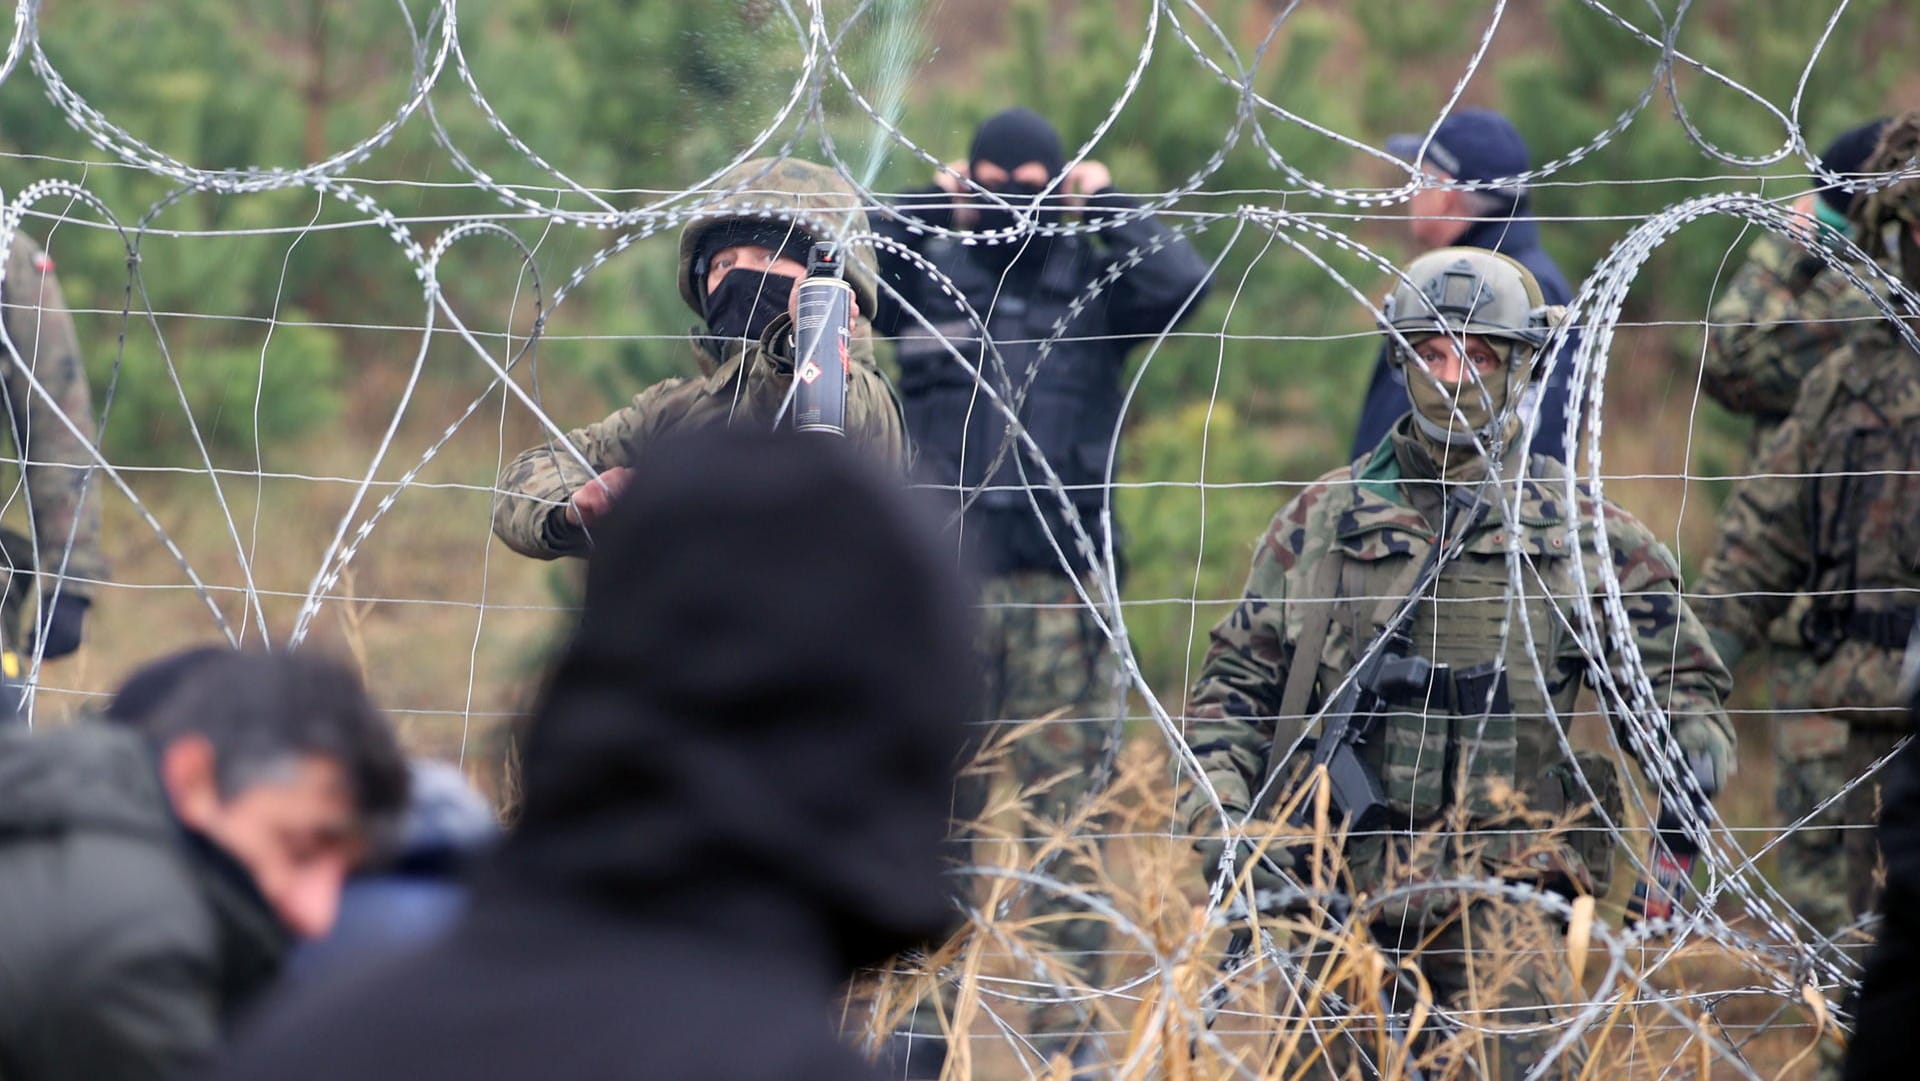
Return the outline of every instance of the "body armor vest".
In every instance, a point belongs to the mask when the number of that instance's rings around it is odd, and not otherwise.
[[[1573,532],[1565,522],[1523,518],[1521,540],[1545,586],[1530,581],[1526,599],[1533,638],[1530,642],[1511,601],[1505,549],[1510,539],[1507,528],[1494,519],[1478,528],[1459,557],[1448,563],[1411,619],[1411,653],[1451,672],[1448,685],[1435,684],[1427,695],[1390,703],[1362,754],[1379,771],[1397,822],[1425,825],[1458,805],[1474,820],[1509,810],[1515,793],[1537,807],[1534,789],[1550,768],[1565,760],[1542,693],[1539,671],[1544,663],[1556,713],[1569,716],[1586,662],[1563,626],[1562,617],[1577,622],[1574,607],[1581,604],[1566,559]],[[1322,657],[1321,686],[1334,687],[1413,587],[1411,576],[1433,541],[1431,531],[1410,507],[1405,517],[1376,521],[1342,534],[1336,545],[1342,560],[1334,632]],[[1505,694],[1495,702],[1486,682],[1470,683],[1462,675],[1505,668]]]
[[[992,360],[975,324],[955,309],[936,303],[923,312],[934,332],[909,319],[897,339],[901,394],[908,428],[917,445],[924,480],[970,490],[986,485],[967,515],[967,528],[988,571],[1057,567],[1057,560],[1033,513],[1026,489],[1031,486],[1055,538],[1082,572],[1085,565],[1060,521],[1058,504],[1026,448],[1016,441],[1009,448],[1006,417],[949,351],[949,346],[967,359],[1009,407],[1017,400],[1020,422],[1063,483],[1094,545],[1103,544],[1098,515],[1105,501],[1106,465],[1121,407],[1120,377],[1131,340],[1109,337],[1104,293],[1074,311],[1097,272],[1091,247],[1080,237],[1052,241],[1038,274],[1003,274],[975,259],[965,247],[944,240],[928,243],[926,254],[981,317],[1004,362],[1004,370]]]

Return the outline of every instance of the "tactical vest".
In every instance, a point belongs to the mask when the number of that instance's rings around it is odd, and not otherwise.
[[[1532,643],[1509,596],[1509,527],[1494,516],[1472,532],[1461,554],[1447,564],[1411,619],[1411,652],[1457,675],[1504,660],[1507,708],[1488,709],[1486,694],[1436,683],[1422,700],[1391,703],[1362,748],[1362,758],[1381,776],[1395,830],[1424,829],[1463,807],[1468,824],[1494,826],[1483,855],[1498,872],[1529,844],[1523,820],[1507,817],[1518,809],[1555,816],[1599,801],[1607,814],[1618,816],[1618,774],[1605,756],[1580,754],[1577,767],[1564,752],[1547,704],[1563,722],[1570,721],[1587,663],[1567,624],[1580,627],[1578,609],[1589,602],[1573,579],[1569,549],[1579,535],[1552,499],[1528,498],[1520,505],[1520,547],[1532,559],[1525,595]],[[1341,563],[1326,644],[1322,649],[1316,700],[1337,686],[1412,589],[1420,565],[1435,540],[1432,528],[1418,512],[1363,481],[1338,499],[1354,501],[1338,514],[1334,548]],[[1583,890],[1604,890],[1610,867],[1611,840],[1590,813],[1585,827],[1568,831],[1563,847],[1530,855],[1546,875],[1563,875]],[[1350,852],[1359,874],[1378,870],[1378,844],[1358,844]],[[1307,619],[1330,618],[1325,604],[1305,605]]]
[[[1092,249],[1082,237],[1056,239],[1038,276],[1006,279],[951,241],[928,242],[925,254],[986,321],[986,330],[1004,360],[1004,371],[994,364],[974,323],[944,300],[931,302],[922,313],[934,327],[932,333],[909,317],[896,342],[901,394],[908,430],[915,441],[923,476],[931,483],[975,488],[987,484],[969,513],[967,529],[984,533],[981,556],[993,572],[1058,565],[1033,515],[1026,488],[1045,484],[1028,451],[1017,442],[1002,453],[1009,429],[1001,409],[983,395],[948,346],[976,366],[1003,401],[1011,405],[1023,386],[1026,394],[1018,409],[1019,421],[1064,484],[1094,544],[1104,543],[1097,524],[1105,496],[1107,458],[1121,414],[1120,377],[1131,340],[1110,339],[1103,293],[1072,313],[1098,271]],[[1043,490],[1035,493],[1062,547],[1074,556],[1071,537],[1059,527],[1055,496]]]

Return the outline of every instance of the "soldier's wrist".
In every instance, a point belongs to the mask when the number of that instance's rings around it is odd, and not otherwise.
[[[1203,838],[1209,835],[1218,835],[1226,823],[1237,824],[1245,820],[1247,810],[1232,803],[1224,803],[1224,818],[1215,810],[1211,802],[1202,800],[1185,815],[1186,830],[1189,835]]]
[[[586,530],[578,519],[570,501],[551,508],[545,517],[542,529],[542,538],[550,549],[563,552],[576,550],[586,545]]]

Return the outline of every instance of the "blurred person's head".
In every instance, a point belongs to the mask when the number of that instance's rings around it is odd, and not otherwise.
[[[161,783],[178,821],[231,856],[246,872],[288,930],[309,937],[324,933],[333,923],[343,882],[366,854],[375,837],[404,808],[407,790],[406,764],[388,722],[369,699],[354,669],[313,653],[253,652],[213,648],[192,650],[154,662],[130,676],[107,710],[107,717],[141,731],[157,750]]]
[[[405,811],[389,842],[377,855],[376,871],[406,875],[458,874],[474,857],[491,847],[501,834],[498,816],[485,796],[477,790],[458,766],[437,759],[415,758],[408,763],[408,798]]]
[[[1421,169],[1436,181],[1489,182],[1513,177],[1528,171],[1530,157],[1526,143],[1512,123],[1499,113],[1478,108],[1452,111],[1436,127],[1430,140],[1423,134],[1398,134],[1386,141],[1386,151]],[[1518,213],[1527,193],[1523,184],[1511,183],[1496,188],[1472,190],[1426,187],[1417,190],[1409,201],[1409,226],[1416,243],[1425,251],[1453,244],[1480,220],[1511,217]]]
[[[1827,144],[1820,154],[1820,163],[1825,170],[1845,178],[1857,179],[1872,155],[1889,121],[1887,117],[1880,117],[1844,131]],[[1824,210],[1823,217],[1842,231],[1846,231],[1846,219],[1851,210],[1856,194],[1840,184],[1822,184],[1817,193]]]
[[[840,440],[816,435],[732,431],[704,432],[658,445],[640,460],[589,561],[584,612],[526,733],[522,816],[503,848],[492,887],[582,895],[645,918],[721,921],[752,934],[786,934],[798,923],[831,942],[840,968],[870,963],[942,932],[952,919],[951,890],[941,881],[941,848],[964,725],[977,716],[970,610],[950,555],[900,487]]]
[[[1871,252],[1883,242],[1897,254],[1903,277],[1909,285],[1920,286],[1920,110],[1908,112],[1888,122],[1862,171],[1869,174],[1904,174],[1904,178],[1872,192],[1862,193],[1852,203],[1850,215],[1857,225],[1859,242]]]

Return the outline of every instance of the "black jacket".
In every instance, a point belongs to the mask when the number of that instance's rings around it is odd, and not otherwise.
[[[1057,498],[1043,488],[1034,492],[1046,521],[1036,518],[1026,488],[1044,483],[1023,446],[1008,446],[1005,415],[976,389],[975,378],[949,353],[949,344],[978,368],[1005,402],[1018,404],[1020,420],[1064,485],[1094,545],[1105,545],[1100,516],[1122,401],[1121,380],[1129,353],[1195,310],[1208,288],[1208,266],[1189,242],[1150,216],[1118,221],[1114,213],[1141,205],[1130,197],[1107,190],[1088,201],[1088,220],[1112,220],[1097,234],[1028,241],[1010,271],[1003,259],[1009,248],[964,245],[915,233],[893,218],[876,217],[876,231],[922,254],[946,281],[884,245],[879,249],[881,276],[934,328],[930,330],[883,291],[874,323],[880,333],[896,337],[902,402],[923,481],[957,489],[982,489],[965,516],[965,535],[977,565],[990,572],[1059,568],[1049,532],[1082,574],[1087,566],[1062,521]],[[902,210],[943,227],[951,221],[950,196],[928,194]],[[947,284],[977,312],[1000,356],[997,363],[983,347],[979,326],[946,293]]]
[[[641,460],[589,563],[584,617],[531,724],[524,748],[524,816],[475,885],[469,916],[446,938],[415,955],[302,990],[268,1014],[219,1075],[229,1081],[683,1079],[835,1081],[874,1074],[833,1032],[836,987],[854,970],[942,932],[954,914],[940,859],[955,758],[976,700],[967,610],[931,527],[906,511],[898,481],[871,476],[842,441],[816,435],[741,435],[661,444]]]
[[[276,973],[289,940],[246,873],[224,853],[184,833],[171,814],[147,743],[130,731],[85,723],[45,733],[14,731],[0,735],[0,1076],[8,1081],[162,1079],[184,1076],[209,1059],[234,1013],[254,1000]]]
[[[1478,247],[1506,254],[1527,267],[1539,282],[1546,304],[1565,305],[1574,296],[1564,276],[1540,243],[1537,223],[1526,215],[1525,200],[1517,210],[1522,216],[1504,220],[1489,219],[1477,222],[1455,241],[1453,246]],[[1380,348],[1350,453],[1350,458],[1366,457],[1383,441],[1395,422],[1411,410],[1403,371],[1390,363],[1391,341]],[[1579,343],[1578,333],[1568,333],[1556,353],[1552,372],[1542,388],[1539,417],[1529,451],[1566,461],[1568,449],[1563,434],[1570,403],[1571,358]]]
[[[1886,769],[1877,837],[1886,870],[1885,888],[1880,897],[1878,939],[1850,1008],[1856,1024],[1842,1074],[1846,1081],[1874,1081],[1912,1078],[1914,1071],[1913,1049],[1907,1044],[1920,1021],[1920,742],[1911,742],[1898,752]],[[1909,708],[1909,727],[1920,734],[1920,709]]]

